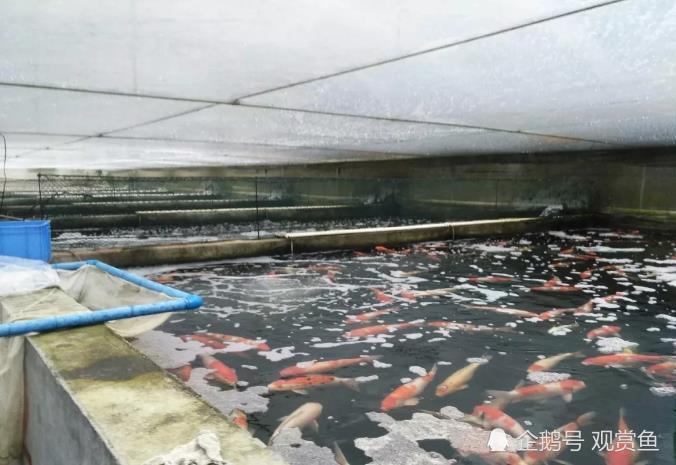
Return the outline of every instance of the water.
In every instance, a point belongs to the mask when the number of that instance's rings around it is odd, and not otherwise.
[[[357,438],[380,438],[388,432],[365,415],[378,410],[384,395],[438,363],[438,376],[426,389],[418,406],[400,408],[386,413],[396,420],[409,420],[418,409],[436,411],[449,405],[467,413],[487,399],[486,389],[510,390],[527,376],[526,368],[540,357],[581,350],[586,358],[601,355],[596,344],[585,340],[585,333],[604,324],[621,326],[620,340],[635,343],[635,353],[674,355],[676,332],[676,243],[670,239],[597,230],[560,233],[529,234],[504,241],[474,240],[421,244],[403,253],[356,253],[351,251],[234,261],[163,273],[162,279],[179,288],[203,295],[206,305],[198,312],[176,314],[159,329],[144,335],[134,343],[167,369],[191,362],[194,368],[189,385],[227,414],[234,406],[246,410],[253,435],[266,442],[281,418],[304,403],[319,402],[323,405],[319,433],[304,430],[303,437],[323,447],[338,442],[351,465],[367,464],[372,460],[354,444]],[[584,441],[580,452],[566,451],[559,458],[579,465],[604,462],[593,449],[593,431],[617,430],[619,408],[625,407],[628,425],[636,432],[655,432],[659,451],[640,454],[653,465],[673,465],[674,404],[673,387],[649,378],[639,368],[619,369],[581,365],[581,358],[571,358],[554,367],[553,372],[586,382],[587,388],[575,393],[571,404],[559,398],[510,404],[504,410],[531,432],[552,431],[586,412],[596,411],[596,421],[581,430]],[[343,368],[333,374],[343,377],[365,377],[358,393],[341,386],[311,389],[306,396],[289,391],[265,394],[265,386],[278,378],[278,370],[302,361],[354,357],[362,355],[382,355],[378,364]],[[274,352],[219,353],[217,358],[236,370],[242,383],[235,391],[203,379],[206,372],[196,355],[214,350],[174,337],[204,331],[265,339]],[[592,314],[577,316],[567,315],[554,321],[534,321],[467,307],[484,304],[530,310],[539,313],[550,309],[580,306],[591,299],[617,292],[627,293],[619,301],[596,304]],[[508,330],[491,332],[463,332],[420,326],[358,340],[347,340],[342,333],[362,326],[422,321],[458,321]],[[477,356],[491,359],[477,371],[468,388],[439,399],[433,392],[442,380]],[[460,459],[460,463],[482,463],[463,458],[444,440],[419,440],[411,455],[435,451],[440,462],[428,459],[419,463],[451,463],[442,457]],[[554,276],[584,289],[578,293],[539,293],[529,290]],[[391,307],[396,311],[360,325],[344,323],[347,315]],[[571,254],[584,255],[587,246],[598,249],[598,260],[570,262],[559,254],[572,246],[579,247]],[[468,283],[467,276],[513,276],[511,283]],[[446,296],[419,296],[412,300],[407,293],[453,287],[461,287]],[[397,297],[391,304],[377,301],[372,287]],[[547,331],[558,325],[574,325],[557,337]],[[592,268],[592,278],[582,280],[579,273]],[[551,268],[558,258],[571,266]]]

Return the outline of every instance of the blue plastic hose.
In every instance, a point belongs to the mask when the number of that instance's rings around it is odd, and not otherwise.
[[[89,260],[82,262],[65,263],[53,265],[55,269],[75,270],[85,265],[92,265],[109,274],[143,287],[179,299],[170,301],[163,301],[152,304],[137,305],[64,315],[10,323],[0,324],[0,337],[15,336],[35,332],[43,332],[58,329],[91,325],[103,323],[109,321],[161,313],[197,309],[203,304],[203,299],[199,296],[181,291],[149,280],[116,268],[96,260]]]

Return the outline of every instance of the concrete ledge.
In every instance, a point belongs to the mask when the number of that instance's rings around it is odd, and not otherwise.
[[[113,464],[126,465],[141,465],[150,458],[167,453],[195,438],[201,430],[211,430],[220,438],[222,458],[235,465],[285,465],[284,461],[248,433],[229,423],[226,418],[104,326],[94,326],[50,333],[28,338],[26,360],[27,411],[26,430],[26,462],[35,465]]]
[[[380,244],[398,245],[414,242],[481,236],[492,236],[507,235],[558,227],[575,226],[587,224],[597,217],[588,215],[576,215],[556,218],[517,218],[424,224],[411,226],[326,231],[322,232],[290,233],[281,238],[254,240],[234,240],[121,248],[81,249],[54,252],[52,259],[56,263],[76,260],[95,259],[120,267],[145,266],[186,263],[275,254],[291,253],[297,251],[332,250],[350,248],[365,248]]]

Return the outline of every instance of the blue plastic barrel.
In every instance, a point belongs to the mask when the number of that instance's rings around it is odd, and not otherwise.
[[[0,221],[0,255],[12,256],[30,259],[41,260],[47,262],[51,259],[51,241],[50,222],[45,220],[37,221]]]

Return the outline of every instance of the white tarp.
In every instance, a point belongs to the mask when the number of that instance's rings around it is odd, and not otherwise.
[[[85,266],[75,271],[60,271],[56,273],[45,263],[27,260],[7,260],[3,256],[0,260],[0,322],[6,323],[52,316],[86,312],[109,308],[171,300],[168,296],[138,286],[116,277],[111,276],[93,266]],[[0,338],[0,417],[0,465],[19,465],[23,440],[22,428],[24,396],[23,381],[24,336]],[[156,327],[166,321],[170,313],[107,322],[108,327],[122,337],[132,337]]]

